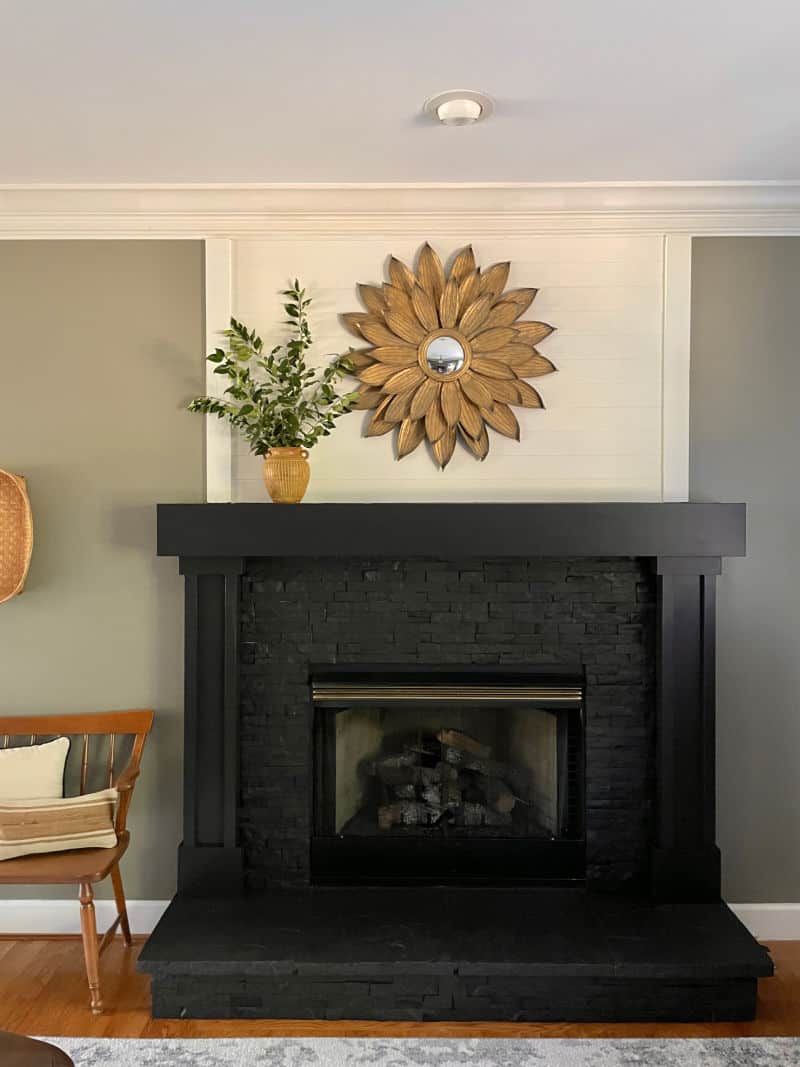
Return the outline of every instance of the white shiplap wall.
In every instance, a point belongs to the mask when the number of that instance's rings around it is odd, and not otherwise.
[[[363,413],[343,417],[334,433],[314,448],[308,501],[659,500],[663,498],[664,425],[662,405],[665,237],[657,236],[551,236],[493,237],[472,242],[481,267],[508,258],[513,264],[509,286],[538,286],[540,293],[526,317],[547,320],[558,329],[540,348],[559,368],[558,373],[536,381],[547,406],[545,411],[518,410],[522,439],[519,444],[490,431],[491,451],[484,464],[476,461],[460,446],[445,472],[438,471],[424,447],[397,463],[390,438],[362,439]],[[470,239],[467,232],[461,242],[424,233],[417,239],[364,236],[237,240],[232,242],[232,314],[260,331],[267,341],[284,337],[280,291],[297,275],[312,295],[311,322],[318,359],[357,344],[339,324],[338,313],[361,309],[354,286],[359,282],[381,283],[390,251],[410,263],[427,236],[444,258]],[[259,459],[251,456],[238,436],[232,448],[232,500],[265,501]]]

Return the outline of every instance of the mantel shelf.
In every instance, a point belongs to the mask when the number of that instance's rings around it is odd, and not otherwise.
[[[714,557],[745,555],[745,504],[735,503],[474,503],[442,504],[413,503],[347,504],[331,503],[289,505],[247,504],[158,504],[158,555],[188,557],[422,557],[426,558],[572,556]]]

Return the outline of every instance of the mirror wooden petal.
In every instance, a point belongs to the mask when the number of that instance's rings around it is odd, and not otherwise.
[[[414,311],[418,320],[426,330],[433,331],[439,328],[439,318],[436,305],[427,292],[417,285],[412,293],[411,299]]]
[[[490,353],[492,358],[498,360],[502,360],[516,369],[519,364],[531,359],[535,350],[530,346],[519,343],[513,343]]]
[[[440,303],[440,319],[442,327],[446,328],[455,326],[457,322],[460,303],[459,302],[459,290],[457,282],[451,278],[447,283],[443,291]]]
[[[353,406],[353,410],[369,410],[377,408],[380,403],[384,398],[382,391],[379,387],[373,386],[367,384],[363,384],[357,390],[358,396],[356,401]]]
[[[456,431],[455,427],[450,427],[433,445],[433,453],[440,467],[444,469],[447,465],[452,457],[454,451],[456,440]]]
[[[409,416],[411,404],[415,391],[413,388],[404,392],[390,396],[390,402],[385,410],[385,417],[387,421],[398,423]]]
[[[419,365],[404,368],[393,374],[385,383],[383,387],[385,393],[390,393],[395,394],[404,392],[412,388],[424,380],[425,376]]]
[[[518,379],[500,379],[486,378],[484,384],[494,400],[507,404],[519,404],[519,395],[516,387],[518,383]]]
[[[416,283],[414,275],[408,266],[397,258],[393,256],[389,259],[388,272],[392,285],[409,294],[413,291],[414,286]]]
[[[463,310],[478,299],[480,295],[481,274],[479,270],[474,270],[463,279],[459,285],[459,300],[460,308]]]
[[[511,326],[522,313],[516,304],[510,302],[502,301],[493,306],[484,324],[484,328],[487,329],[494,327],[504,327]]]
[[[456,381],[448,381],[442,384],[441,397],[441,405],[444,418],[448,426],[453,427],[458,421],[460,410],[460,391],[459,386]]]
[[[516,388],[519,395],[519,401],[525,408],[545,408],[541,395],[536,390],[526,382],[521,380],[516,382]]]
[[[385,284],[383,288],[384,301],[387,309],[403,311],[407,314],[412,314],[412,308],[409,294],[405,291],[393,285]]]
[[[492,265],[483,275],[481,282],[481,294],[491,294],[495,296],[503,291],[507,282],[510,270],[510,262],[506,261]]]
[[[370,350],[371,356],[377,361],[398,366],[405,366],[413,364],[417,361],[417,349],[409,346],[394,344],[396,345],[379,346]]]
[[[445,285],[445,278],[441,260],[427,241],[420,252],[417,269],[417,277],[420,287],[425,290],[437,306]]]
[[[369,366],[362,369],[356,375],[360,381],[366,384],[376,386],[381,386],[398,370],[395,366],[379,363],[374,363]]]
[[[412,419],[421,419],[427,412],[430,407],[438,397],[439,391],[439,385],[433,378],[426,377],[416,390],[410,408],[410,415]]]
[[[346,354],[346,358],[349,360],[353,367],[354,373],[370,365],[374,362],[373,355],[374,349],[356,349],[350,348]]]
[[[362,341],[364,336],[361,331],[361,325],[365,322],[378,322],[366,312],[349,312],[341,314],[340,318],[344,326],[353,334]]]
[[[462,394],[460,404],[459,424],[465,431],[469,435],[474,438],[478,436],[483,425],[482,416],[477,406],[466,396]]]
[[[485,459],[489,449],[489,444],[488,435],[485,426],[482,426],[480,434],[474,439],[469,435],[462,431],[461,436],[462,440],[471,453],[480,460]]]
[[[439,439],[446,430],[448,425],[443,415],[440,396],[441,390],[439,390],[435,399],[428,409],[425,418],[425,428],[428,439],[433,443]]]
[[[407,417],[402,423],[399,430],[397,439],[398,453],[398,460],[416,449],[425,437],[424,421],[420,420],[415,420]]]
[[[468,398],[480,408],[491,408],[493,404],[493,400],[490,393],[487,388],[480,379],[469,371],[467,371],[458,379],[458,384]]]
[[[481,412],[486,423],[503,435],[518,441],[520,432],[517,420],[510,408],[502,403],[495,403],[491,409],[482,409]]]
[[[450,270],[450,279],[459,285],[463,279],[475,271],[475,257],[471,244],[459,251],[454,260]]]
[[[385,315],[386,323],[395,335],[403,339],[417,344],[423,340],[428,333],[414,315],[409,315],[397,310],[390,310]]]
[[[469,338],[474,337],[482,327],[492,307],[492,298],[488,296],[483,296],[468,306],[462,311],[459,326],[460,330]],[[462,310],[464,305],[462,301]]]
[[[358,291],[361,299],[370,314],[379,319],[382,317],[386,307],[382,288],[366,284],[358,284]]]
[[[482,356],[475,356],[472,361],[471,367],[474,372],[486,377],[501,379],[512,379],[517,376],[508,364],[501,361]]]
[[[394,429],[396,423],[385,420],[384,415],[387,407],[390,402],[391,398],[386,397],[379,405],[371,419],[365,431],[365,437],[382,436]]]
[[[479,334],[472,339],[472,349],[478,353],[489,353],[501,349],[514,342],[516,335],[515,330],[510,327],[496,327],[485,331],[483,325]]]
[[[511,303],[517,306],[519,315],[523,314],[532,304],[538,292],[537,288],[518,288],[520,289],[510,290],[502,293],[501,300],[504,303]]]
[[[402,339],[391,331],[384,323],[379,323],[371,318],[361,323],[360,328],[364,337],[376,346],[385,346],[390,347],[399,345]]]
[[[512,364],[514,372],[521,378],[540,377],[555,372],[558,368],[553,365],[550,360],[540,354],[536,350],[532,350],[532,354],[528,359]]]
[[[529,322],[517,322],[514,327],[521,342],[535,346],[549,336],[554,332],[554,327],[542,322],[531,321]]]

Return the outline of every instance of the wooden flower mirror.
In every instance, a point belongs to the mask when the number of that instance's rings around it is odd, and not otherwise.
[[[444,468],[451,459],[459,437],[473,457],[483,460],[490,450],[487,426],[506,436],[519,440],[519,425],[511,407],[544,408],[540,393],[522,379],[550,374],[557,368],[535,348],[554,328],[540,321],[520,321],[537,294],[536,288],[505,289],[510,271],[510,262],[497,263],[482,274],[470,245],[457,253],[447,273],[437,253],[426,242],[419,255],[416,272],[392,256],[388,265],[389,282],[381,286],[359,285],[359,293],[367,311],[342,316],[347,328],[372,347],[349,350],[349,356],[361,384],[356,408],[373,411],[364,436],[379,436],[397,429],[397,458],[402,458],[428,439],[436,463]]]

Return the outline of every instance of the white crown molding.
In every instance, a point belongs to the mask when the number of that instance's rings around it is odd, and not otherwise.
[[[287,236],[314,239],[376,233],[386,236],[488,237],[493,235],[558,233],[721,235],[800,234],[800,182],[704,183],[491,184],[295,185],[148,185],[0,186],[0,238],[243,238],[261,236]]]

